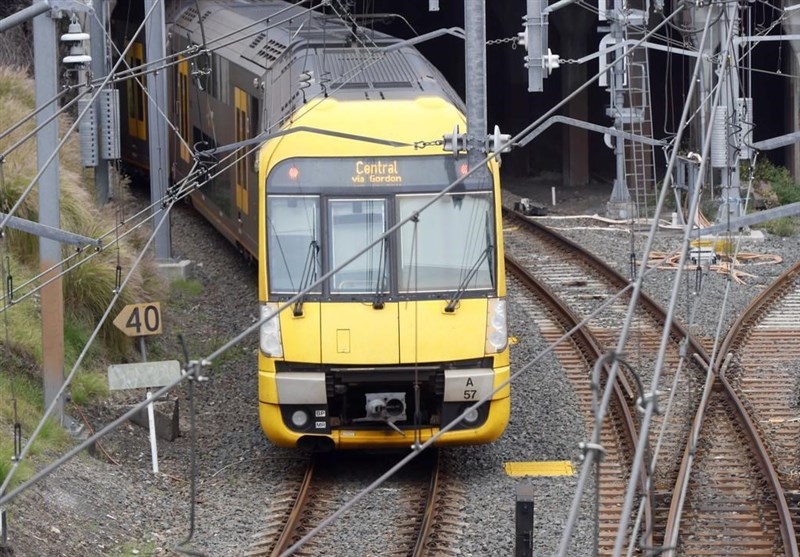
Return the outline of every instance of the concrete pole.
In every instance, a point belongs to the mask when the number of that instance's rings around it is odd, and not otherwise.
[[[94,5],[96,17],[92,16],[88,18],[90,20],[91,54],[92,59],[91,68],[94,80],[106,77],[108,68],[107,64],[105,31],[106,15],[105,10],[106,0],[94,0]],[[101,149],[98,148],[98,158],[94,173],[96,196],[96,202],[98,206],[102,206],[109,200],[109,162],[101,156]],[[99,147],[103,132],[101,128],[102,124],[101,110],[102,104],[101,97],[97,96],[93,108],[95,116],[94,120],[96,124],[95,129],[97,143]]]
[[[468,145],[468,161],[470,169],[476,167],[483,158],[482,150],[486,135],[486,30],[485,15],[485,0],[465,0],[465,54],[466,58],[465,71],[465,90],[467,117],[468,135],[473,140]],[[487,176],[480,169],[476,175]]]
[[[607,204],[607,215],[612,218],[627,218],[636,217],[633,213],[635,209],[632,203],[626,180],[625,155],[624,139],[615,138],[615,146],[616,176],[610,200]],[[614,127],[618,130],[623,130],[624,125],[622,115],[624,108],[624,81],[626,68],[625,63],[621,62],[614,65],[609,81],[611,85],[611,112],[614,118]],[[608,18],[611,24],[611,33],[615,40],[616,44],[621,44],[624,40],[623,0],[615,0],[613,14]],[[616,58],[623,56],[625,49],[616,49]]]
[[[161,69],[147,74],[147,88],[150,94],[147,106],[150,177],[150,188],[154,219],[153,227],[158,223],[164,214],[160,202],[166,194],[169,176],[168,163],[167,127],[162,114],[167,114],[167,96],[166,69]],[[146,24],[145,35],[148,69],[153,69],[162,64],[165,56],[164,23],[164,2],[157,0],[144,0],[145,13],[149,13],[154,3],[157,4]],[[156,259],[167,260],[171,259],[170,223],[168,214],[165,221],[156,234],[154,245]]]
[[[55,21],[49,13],[36,16],[33,21],[35,80],[35,101],[37,107],[48,105],[36,114],[36,126],[43,126],[37,133],[37,159],[40,166],[56,151],[58,140],[58,122],[56,118],[44,126],[44,122],[57,112],[57,103],[49,102],[57,95],[57,50]],[[54,400],[63,383],[64,377],[64,321],[62,281],[59,277],[41,288],[42,347],[43,355],[44,406],[48,408]],[[60,228],[59,175],[59,159],[57,155],[41,175],[39,182],[39,223]],[[39,242],[40,254],[40,267],[43,271],[55,265],[62,259],[60,243],[40,236]],[[63,398],[55,406],[53,416],[61,423],[63,419]],[[61,269],[57,268],[43,278],[43,282],[59,273]]]

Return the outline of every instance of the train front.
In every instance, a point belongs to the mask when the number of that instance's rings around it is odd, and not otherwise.
[[[260,243],[260,293],[262,317],[270,314],[301,292],[306,292],[260,330],[259,383],[260,420],[265,433],[277,445],[323,450],[338,448],[405,447],[427,440],[486,395],[492,397],[437,440],[439,445],[483,443],[496,439],[507,425],[510,407],[508,386],[493,392],[509,378],[504,271],[497,168],[492,164],[482,178],[468,179],[437,199],[441,192],[467,170],[465,158],[443,153],[441,146],[423,151],[300,131],[269,143],[261,152],[262,197]],[[345,103],[332,100],[303,119],[303,125],[323,129],[342,128],[345,122],[359,122],[362,135],[379,138],[381,130],[393,130],[392,139],[402,141],[427,136],[462,117],[454,107],[437,98],[408,103]],[[405,221],[401,227],[387,235],[387,231]]]

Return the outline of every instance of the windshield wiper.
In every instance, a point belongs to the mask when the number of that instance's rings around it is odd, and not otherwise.
[[[453,296],[448,302],[445,308],[445,312],[451,313],[454,312],[457,305],[466,290],[467,286],[474,277],[483,263],[485,261],[489,258],[493,251],[494,247],[492,244],[487,244],[487,247],[483,250],[474,264],[470,268],[462,281],[459,285]]]
[[[298,290],[301,294],[293,307],[293,316],[298,317],[303,316],[303,311],[302,307],[306,295],[304,291],[316,278],[316,267],[317,258],[320,248],[316,240],[313,238],[309,244],[309,248],[300,283]]]
[[[387,238],[384,237],[381,244],[381,251],[379,259],[379,263],[377,273],[378,278],[376,283],[375,298],[373,305],[373,309],[383,309],[384,307],[383,295],[384,291],[384,282],[385,264],[384,257],[387,250],[387,243],[386,245]]]

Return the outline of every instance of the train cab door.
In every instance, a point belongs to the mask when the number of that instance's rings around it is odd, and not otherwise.
[[[190,152],[187,145],[190,140],[189,131],[189,65],[187,60],[183,56],[179,56],[177,82],[176,86],[177,92],[177,113],[178,129],[180,136],[177,140],[178,144],[178,152],[182,167],[180,172],[181,176],[186,174],[190,160]]]
[[[235,178],[235,195],[237,215],[238,233],[243,245],[252,253],[256,253],[257,224],[255,217],[258,211],[251,217],[250,166],[249,161],[253,160],[254,156],[248,153],[254,148],[251,146],[239,148],[236,152],[236,160],[234,168]],[[234,87],[234,141],[238,143],[245,141],[250,138],[251,122],[251,115],[249,109],[252,102],[250,95],[239,87]],[[257,117],[254,113],[253,118]]]
[[[127,79],[127,86],[128,114],[128,127],[129,133],[132,137],[143,141],[147,141],[146,114],[146,105],[144,93],[139,81],[135,79]],[[144,62],[143,45],[141,42],[135,42],[130,48],[126,57],[130,67],[135,68],[142,67]]]
[[[329,287],[332,302],[321,304],[321,344],[323,361],[338,364],[397,364],[399,359],[398,322],[398,303],[383,303],[383,295],[390,291],[389,243],[385,241],[376,244],[330,278]],[[350,259],[384,233],[388,227],[389,201],[384,198],[329,198],[327,205],[327,255],[329,268],[336,268]]]

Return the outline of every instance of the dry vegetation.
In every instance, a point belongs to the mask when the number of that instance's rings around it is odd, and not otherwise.
[[[36,295],[14,305],[0,317],[0,359],[4,360],[0,375],[0,482],[4,478],[12,450],[13,407],[12,400],[16,398],[24,437],[31,433],[42,414],[40,367],[41,353],[40,306]],[[80,255],[84,262],[64,276],[65,331],[66,369],[68,373],[113,296],[118,260],[124,274],[128,273],[137,254],[135,247],[143,243],[140,235],[123,241],[119,247],[110,247],[97,254],[87,251]],[[60,153],[61,227],[66,230],[94,238],[114,228],[117,209],[114,202],[101,211],[94,207],[91,173],[82,168],[75,135]],[[130,341],[108,321],[101,328],[99,342],[82,365],[71,392],[73,400],[84,401],[105,390],[105,369],[110,360],[121,361],[131,349]],[[30,140],[8,155],[2,165],[2,179],[0,183],[0,210],[7,212],[37,173],[35,140]],[[34,109],[33,83],[23,72],[0,67],[0,134]],[[8,230],[4,241],[0,241],[0,260],[8,260],[14,284],[18,285],[38,273],[38,238],[25,233]],[[152,270],[152,265],[147,259],[131,278],[118,303],[118,309],[126,304],[157,297],[163,287]],[[20,207],[17,216],[37,221],[38,195],[36,186]],[[8,136],[0,139],[0,154],[35,126],[31,120]],[[67,442],[57,431],[48,436],[57,444]],[[65,116],[60,122],[61,134],[65,132],[70,123]],[[74,254],[74,246],[64,246],[64,257]],[[49,449],[46,440],[40,450]]]

